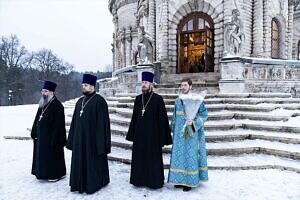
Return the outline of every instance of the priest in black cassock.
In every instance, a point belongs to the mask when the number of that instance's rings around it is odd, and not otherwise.
[[[72,154],[70,178],[71,191],[79,191],[79,193],[87,192],[87,194],[91,194],[97,191],[101,188],[109,183],[109,171],[107,154],[109,154],[111,150],[111,140],[110,123],[107,103],[104,98],[95,92],[95,88],[97,77],[89,74],[84,74],[82,84],[84,95],[77,101],[72,120],[68,137],[67,146],[68,149],[72,150]]]
[[[150,72],[142,72],[142,94],[138,95],[135,99],[133,112],[126,140],[133,141],[130,183],[136,186],[144,186],[155,189],[161,188],[164,183],[164,174],[163,167],[162,148],[164,145],[168,145],[172,143],[171,133],[164,101],[161,96],[153,92],[152,84],[153,82],[154,74]]]
[[[57,181],[65,176],[66,172],[65,162],[64,155],[64,147],[66,143],[66,135],[65,124],[64,107],[54,94],[57,85],[53,82],[49,81],[45,81],[41,90],[42,96],[39,103],[39,107],[35,118],[31,132],[31,137],[33,140],[34,146],[33,153],[32,172],[30,172],[38,178],[36,179],[44,179],[50,181]]]

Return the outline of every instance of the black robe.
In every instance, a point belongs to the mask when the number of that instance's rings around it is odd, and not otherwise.
[[[32,172],[30,172],[39,179],[57,179],[63,177],[66,173],[65,161],[64,156],[64,147],[66,143],[66,135],[65,124],[64,107],[54,95],[52,102],[44,106],[44,109],[49,104],[48,108],[45,111],[40,121],[39,120],[42,112],[42,108],[38,109],[33,125],[31,133],[31,137],[34,143],[33,153]]]
[[[154,189],[162,187],[164,182],[163,162],[162,155],[162,148],[164,145],[168,145],[172,143],[171,133],[169,125],[167,113],[163,99],[160,95],[153,93],[153,94],[145,110],[146,110],[142,118],[142,95],[138,95],[135,100],[132,118],[130,124],[126,140],[133,141],[130,183],[136,186],[146,186]],[[144,105],[148,100],[151,93],[144,94]]]
[[[107,104],[104,98],[97,94],[93,97],[94,93],[86,96],[85,103],[89,98],[89,101],[84,108],[82,116],[80,118],[80,112],[84,98],[83,96],[77,101],[72,120],[68,137],[67,148],[72,150],[72,157],[70,177],[70,181],[71,191],[78,191],[81,193],[85,192],[89,194],[93,193],[109,183],[109,172],[107,154],[109,154],[111,150],[111,140],[110,123]]]

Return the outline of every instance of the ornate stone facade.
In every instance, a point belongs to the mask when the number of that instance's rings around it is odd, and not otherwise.
[[[206,0],[109,0],[109,9],[112,14],[115,27],[115,32],[113,36],[113,72],[122,68],[140,63],[140,54],[138,49],[144,29],[151,39],[151,52],[147,54],[147,59],[160,64],[161,81],[165,81],[169,74],[218,72],[222,78],[222,59],[230,57],[246,58],[246,57],[270,60],[274,58],[281,59],[297,59],[299,55],[300,27],[299,0],[231,0],[227,1],[219,0],[210,1]],[[242,69],[244,76],[243,81],[249,81],[258,80],[262,77],[268,77],[263,80],[277,80],[295,76],[294,80],[299,82],[300,76],[292,74],[298,74],[299,63],[292,64],[291,69],[284,64],[280,64],[273,68],[269,66],[249,65],[243,61]],[[250,79],[251,76],[258,79]],[[184,67],[188,65],[188,70]]]

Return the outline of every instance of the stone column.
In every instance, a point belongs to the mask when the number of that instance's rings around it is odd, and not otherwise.
[[[124,32],[118,29],[117,33],[116,44],[116,67],[117,71],[119,69],[123,66],[122,62],[123,63],[123,36],[124,38],[123,33]]]
[[[156,0],[149,0],[149,24],[148,28],[150,35],[153,39],[153,61],[156,61]]]
[[[126,54],[127,58],[127,60],[126,58],[127,62],[126,65],[132,65],[132,29],[131,27],[127,30],[126,34],[127,48]]]
[[[116,48],[115,53],[116,51],[115,61],[116,67],[115,65],[115,70],[116,70],[120,69],[122,61],[121,47],[122,45],[121,46],[121,42],[119,38],[120,37],[117,37],[116,42]]]
[[[263,21],[263,57],[266,58],[271,58],[271,24],[272,20],[269,13],[271,8],[270,7],[270,0],[264,0],[263,3],[263,14],[264,12]]]
[[[115,42],[116,40],[115,33],[113,33],[113,43],[111,44],[112,48],[112,71],[113,73],[116,69],[115,63],[116,65],[115,60],[116,54],[115,56],[116,51],[114,50],[116,50],[116,46]]]
[[[293,0],[289,0],[288,3],[288,25],[286,37],[286,51],[285,51],[287,55],[286,56],[287,59],[292,59],[293,40],[293,21],[294,9],[294,5]]]
[[[168,35],[169,33],[169,0],[162,0],[162,27],[161,25],[162,35],[161,41],[162,43],[160,52],[161,58],[161,63],[162,63],[160,71],[161,71],[162,76],[163,78],[164,74],[168,73],[169,59],[169,51],[168,53],[169,39]]]
[[[117,56],[118,58],[117,51],[118,53],[116,41],[117,39],[118,22],[118,19],[116,9],[114,9],[112,10],[113,20],[112,20],[114,25],[113,42],[113,57],[112,55],[113,63],[112,61],[113,66],[111,67],[113,67],[113,71],[116,71],[118,66],[116,65],[118,65]]]
[[[122,62],[120,68],[125,67],[126,65],[126,34],[125,36],[126,32],[125,29],[123,29],[122,34],[121,41],[122,45],[121,49],[122,47]]]
[[[263,0],[258,0],[254,1],[253,24],[253,52],[252,56],[257,57],[262,57],[263,51],[263,30],[264,32],[263,25]]]

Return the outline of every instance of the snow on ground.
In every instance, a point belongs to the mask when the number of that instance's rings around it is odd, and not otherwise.
[[[245,124],[262,125],[266,125],[283,126],[296,127],[300,127],[300,118],[299,116],[297,117],[293,117],[291,118],[287,121],[266,121],[258,120],[240,119],[242,120],[236,119],[223,120],[213,121],[214,120],[209,121],[209,120],[205,122],[205,125],[234,125]]]
[[[300,152],[300,145],[298,144],[288,144],[275,141],[270,141],[255,139],[257,140],[246,140],[240,141],[222,142],[207,143],[205,147],[211,149],[228,148],[238,148],[257,147],[261,147],[279,150],[294,152]]]
[[[224,131],[210,130],[206,130],[205,134],[206,136],[227,135],[250,135],[248,134],[257,135],[261,135],[277,137],[282,137],[291,138],[300,139],[300,134],[296,133],[282,132],[266,131],[256,130],[244,129],[238,128],[239,129],[235,129],[228,131]]]
[[[300,174],[292,172],[276,170],[259,170],[235,171],[209,170],[209,182],[201,183],[199,187],[193,189],[189,192],[184,192],[166,183],[162,189],[156,190],[141,187],[137,188],[129,184],[130,170],[130,166],[113,162],[109,162],[111,183],[96,193],[91,195],[81,194],[75,192],[71,193],[68,185],[71,153],[70,151],[65,150],[67,173],[66,178],[55,183],[40,181],[30,174],[32,158],[32,141],[6,140],[2,137],[5,135],[17,135],[27,133],[26,128],[31,127],[36,111],[38,105],[25,105],[27,106],[0,107],[0,200],[15,200],[19,199],[42,200],[47,199],[51,200],[70,199],[122,199],[139,200],[143,199],[166,200],[175,198],[180,199],[196,200],[200,199],[211,200],[254,200],[263,200],[267,199],[276,200],[288,199],[293,200],[300,200]],[[165,169],[165,178],[169,172]]]
[[[56,183],[50,183],[43,181],[36,180],[34,176],[30,175],[32,154],[32,145],[31,141],[23,141],[5,140],[1,138],[1,153],[0,157],[1,163],[0,169],[1,173],[0,186],[0,199],[35,199],[95,199],[130,199],[134,200],[149,199],[165,200],[174,198],[175,195],[178,199],[187,199],[191,200],[195,199],[220,200],[225,199],[236,200],[241,199],[245,200],[262,199],[270,199],[274,200],[278,199],[300,199],[300,193],[299,189],[300,183],[300,174],[276,170],[242,171],[218,171],[220,170],[209,171],[210,180],[202,184],[198,187],[187,193],[181,191],[168,184],[161,189],[155,190],[144,188],[136,188],[129,184],[130,166],[113,162],[109,162],[110,170],[111,183],[93,195],[89,195],[76,193],[71,193],[68,185],[70,164],[70,151],[66,150],[66,163],[68,171],[66,178]],[[167,178],[167,169],[164,174]]]
[[[29,132],[28,134],[27,128],[31,128],[38,108],[37,104],[33,105],[13,106],[0,106],[0,136],[29,136]]]

